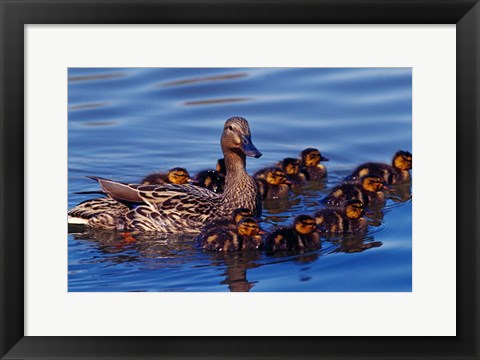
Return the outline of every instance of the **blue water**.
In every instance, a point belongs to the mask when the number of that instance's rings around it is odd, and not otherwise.
[[[93,196],[74,192],[98,190],[98,185],[84,176],[94,175],[132,183],[137,182],[146,174],[179,166],[186,167],[191,175],[207,168],[214,168],[217,159],[222,157],[219,141],[225,120],[235,115],[249,119],[254,144],[264,155],[259,159],[248,159],[247,170],[252,173],[285,157],[296,157],[303,148],[316,147],[329,159],[327,180],[297,190],[284,200],[267,201],[264,206],[262,227],[267,230],[290,224],[296,215],[315,212],[322,197],[357,165],[367,161],[389,162],[397,150],[412,150],[412,73],[410,68],[244,68],[178,69],[170,68],[84,69],[73,68],[69,70],[68,95],[69,187],[68,209]],[[399,189],[396,201],[388,200],[386,207],[372,219],[368,234],[361,236],[346,236],[325,240],[321,250],[270,256],[262,252],[251,254],[221,254],[204,252],[195,248],[190,237],[182,235],[138,238],[136,242],[128,242],[120,235],[108,232],[93,235],[88,233],[68,234],[68,259],[69,291],[403,291],[412,291],[412,211],[409,186]]]

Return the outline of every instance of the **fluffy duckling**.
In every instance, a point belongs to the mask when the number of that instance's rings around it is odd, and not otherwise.
[[[363,176],[374,174],[383,178],[386,184],[388,185],[405,183],[411,180],[410,170],[412,169],[412,154],[407,151],[397,151],[393,157],[392,161],[392,165],[381,163],[366,163],[358,166],[348,178],[348,180],[357,180]]]
[[[205,235],[197,240],[205,251],[221,251],[225,252],[241,250],[249,250],[261,248],[262,240],[261,236],[263,232],[257,222],[254,218],[249,217],[239,221],[235,228],[223,227],[215,227],[206,232]]]
[[[204,226],[201,233],[198,237],[199,239],[212,229],[222,227],[227,227],[230,229],[235,229],[238,223],[243,219],[253,217],[253,213],[250,209],[244,208],[238,208],[233,211],[231,217],[229,218],[215,220],[208,223]]]
[[[186,184],[192,181],[188,172],[185,168],[177,167],[167,171],[167,173],[153,173],[146,176],[141,182],[142,185],[155,185],[172,184],[176,184],[181,185]]]
[[[300,171],[301,164],[299,159],[291,158],[285,158],[276,165],[284,170],[287,175],[287,179],[292,183],[292,187],[296,187],[303,186],[307,183],[307,178],[304,173]]]
[[[279,228],[268,235],[265,240],[265,245],[268,251],[297,250],[309,248],[321,247],[320,235],[316,231],[317,226],[316,225],[315,219],[307,215],[298,215],[294,221],[293,226],[284,228]]]
[[[302,171],[305,175],[308,180],[319,180],[325,178],[327,175],[327,170],[325,166],[319,162],[324,161],[330,161],[321,155],[318,149],[312,148],[307,148],[301,152],[301,159]]]
[[[220,175],[219,176],[225,177],[226,175],[226,169],[225,162],[224,158],[222,158],[217,160],[216,168],[216,172]]]
[[[367,175],[360,179],[359,183],[345,182],[337,186],[331,190],[330,194],[325,197],[322,202],[330,206],[344,207],[349,200],[357,199],[362,201],[367,208],[377,208],[383,206],[385,203],[385,196],[381,191],[386,188],[383,179],[375,175]]]
[[[218,194],[223,193],[225,184],[225,178],[221,176],[216,170],[205,170],[200,172],[195,176],[194,185],[196,185],[210,190]]]
[[[357,199],[347,202],[345,207],[340,209],[328,208],[323,209],[315,213],[314,217],[316,222],[318,232],[322,234],[349,233],[354,233],[364,231],[368,228],[367,220],[363,217],[366,211],[363,202]]]
[[[262,172],[264,171],[264,175],[256,177],[255,178],[257,182],[259,192],[263,199],[280,199],[286,197],[288,194],[290,189],[289,184],[286,173],[282,169],[278,168],[270,168],[265,170],[261,170]]]

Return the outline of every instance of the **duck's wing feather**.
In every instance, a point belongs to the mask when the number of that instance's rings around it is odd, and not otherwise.
[[[182,185],[167,184],[163,185],[132,185],[119,183],[106,179],[96,178],[103,190],[113,198],[123,202],[144,204],[133,209],[126,215],[128,227],[135,230],[146,231],[175,232],[188,230],[199,231],[205,222],[226,215],[222,213],[221,196],[207,189],[188,184]]]

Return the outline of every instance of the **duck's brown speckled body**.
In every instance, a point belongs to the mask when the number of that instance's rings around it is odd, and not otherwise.
[[[123,222],[127,229],[145,232],[149,231],[153,232],[194,233],[199,232],[206,222],[227,217],[237,208],[249,208],[255,216],[261,216],[261,202],[256,183],[245,171],[246,156],[260,157],[261,153],[253,146],[248,122],[242,117],[233,117],[225,123],[221,141],[226,167],[225,189],[223,194],[219,195],[207,189],[188,184],[182,185],[167,184],[159,186],[149,185],[130,185],[100,178],[95,178],[101,185],[104,192],[118,202],[129,205],[132,209],[125,214]],[[70,211],[69,215],[75,212],[75,208]]]

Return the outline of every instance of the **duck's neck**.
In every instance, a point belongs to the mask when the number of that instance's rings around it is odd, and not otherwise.
[[[224,154],[226,172],[226,177],[225,179],[226,183],[226,187],[228,187],[228,184],[231,184],[248,175],[245,168],[246,166],[246,156],[241,152],[230,151]]]

